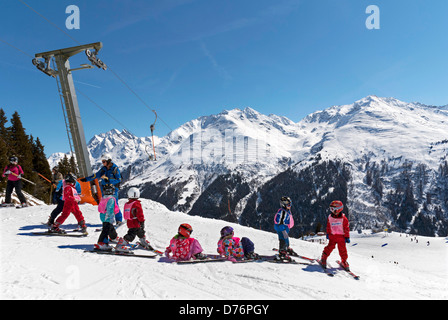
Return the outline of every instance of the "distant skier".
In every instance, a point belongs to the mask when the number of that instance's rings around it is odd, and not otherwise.
[[[324,248],[323,253],[321,259],[322,264],[326,267],[326,261],[328,257],[334,249],[337,244],[339,253],[341,259],[341,264],[344,268],[349,269],[349,265],[347,261],[348,257],[346,246],[346,243],[350,243],[349,222],[345,215],[342,212],[344,207],[341,201],[336,200],[336,201],[331,202],[330,207],[331,214],[328,216],[327,223],[327,237],[329,240],[329,244]]]
[[[11,156],[9,159],[9,164],[5,167],[3,172],[2,177],[8,176],[8,179],[6,187],[5,202],[5,206],[11,205],[11,196],[14,189],[20,202],[22,207],[26,207],[27,205],[26,199],[22,192],[22,182],[21,178],[24,173],[22,167],[18,163],[18,158],[15,156]]]
[[[280,201],[281,208],[276,212],[274,219],[274,228],[278,234],[279,242],[279,252],[278,259],[282,259],[291,260],[289,254],[293,252],[290,247],[289,236],[290,229],[294,226],[294,220],[291,211],[292,202],[290,198],[283,196]]]
[[[256,259],[259,257],[254,251],[254,244],[249,238],[245,237],[242,238],[234,237],[234,229],[229,226],[223,227],[220,232],[221,234],[220,240],[218,242],[218,247],[217,252],[221,255],[232,261],[236,261],[237,258]]]
[[[120,211],[117,201],[114,196],[115,190],[114,186],[110,185],[103,185],[103,196],[98,206],[98,210],[100,214],[100,219],[102,222],[102,230],[100,235],[98,239],[98,243],[94,245],[95,250],[101,250],[108,251],[113,249],[109,245],[109,239],[114,240],[118,238],[118,242],[122,239],[117,237],[118,235],[114,226],[116,216]]]
[[[146,238],[145,231],[145,218],[141,204],[140,200],[139,202],[140,193],[139,189],[135,187],[131,187],[127,192],[128,198],[128,202],[124,206],[124,218],[127,222],[128,230],[127,234],[122,238],[119,239],[117,246],[117,250],[126,251],[130,251],[129,243],[133,241],[137,235],[139,242],[144,248],[152,250],[153,249],[149,242]]]
[[[102,155],[101,160],[103,165],[98,172],[88,177],[81,178],[80,181],[83,182],[87,182],[95,180],[95,179],[99,179],[102,193],[104,192],[103,189],[105,185],[113,185],[114,189],[114,197],[118,202],[118,194],[119,188],[121,181],[121,174],[119,169],[117,165],[112,162],[112,157],[109,155]],[[122,215],[121,210],[116,216],[116,220],[117,224],[122,223]]]
[[[170,243],[165,252],[165,256],[171,259],[178,261],[194,259],[204,259],[207,257],[202,253],[203,249],[197,240],[190,237],[193,230],[191,225],[184,223],[179,226],[178,230],[178,234],[171,239]]]
[[[65,221],[71,213],[73,213],[80,227],[80,232],[86,232],[87,229],[83,215],[79,208],[78,203],[81,199],[75,187],[76,180],[77,180],[75,175],[69,172],[64,179],[65,181],[65,185],[63,191],[63,198],[64,204],[63,208],[62,213],[59,217],[51,227],[50,232],[61,233],[66,233],[60,227]]]

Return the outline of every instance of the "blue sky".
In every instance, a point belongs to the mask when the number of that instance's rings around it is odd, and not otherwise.
[[[348,104],[371,94],[434,105],[448,105],[448,43],[446,36],[448,29],[448,0],[337,0],[88,0],[22,0],[81,43],[104,42],[100,57],[152,108],[156,109],[162,121],[158,121],[155,134],[162,136],[186,122],[203,115],[215,114],[227,109],[251,107],[265,114],[276,113],[297,122],[310,113],[335,105]],[[0,41],[0,105],[9,117],[17,110],[28,133],[40,138],[48,156],[52,153],[69,149],[61,107],[55,80],[38,71],[31,63],[31,56],[39,52],[75,46],[76,42],[17,0],[6,0],[0,12],[0,39],[16,47],[20,52]],[[149,126],[154,120],[154,114],[140,101],[109,71],[94,69],[74,72],[76,88],[118,119],[119,124],[78,92],[79,103],[87,141],[95,134],[125,127],[138,136],[150,136]],[[65,12],[68,5],[77,5],[80,10],[80,30],[67,30],[64,24],[68,16]],[[366,29],[366,8],[373,4],[380,8],[380,30]],[[88,61],[83,53],[70,60],[73,68]]]

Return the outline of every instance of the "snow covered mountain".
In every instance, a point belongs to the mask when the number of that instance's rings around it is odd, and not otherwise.
[[[295,229],[297,233],[321,229],[328,214],[328,205],[331,200],[340,199],[347,205],[347,211],[353,228],[389,228],[421,234],[446,236],[448,229],[448,193],[446,187],[448,180],[447,172],[448,136],[447,126],[448,122],[448,108],[428,106],[417,103],[407,103],[391,98],[379,98],[375,96],[369,96],[350,105],[336,106],[310,115],[297,124],[301,137],[297,151],[293,156],[291,167],[274,178],[253,193],[247,204],[249,208],[244,210],[240,218],[246,224],[255,219],[267,230],[271,224],[270,214],[276,207],[275,200],[285,193],[295,200],[294,209],[304,227]],[[257,208],[255,215],[252,208]]]
[[[272,214],[276,211],[279,197],[286,194],[293,199],[293,209],[299,223],[292,235],[320,229],[325,222],[329,202],[337,198],[347,205],[347,212],[354,228],[386,227],[428,235],[448,235],[448,160],[448,107],[427,106],[419,103],[406,103],[393,98],[369,96],[350,105],[336,106],[311,114],[298,123],[276,115],[263,115],[250,108],[225,111],[216,115],[200,117],[181,126],[156,142],[157,162],[149,159],[152,149],[151,138],[138,138],[126,131],[120,132],[116,130],[96,136],[89,142],[92,164],[98,164],[102,153],[109,152],[120,167],[126,182],[123,186],[123,192],[130,186],[139,186],[143,197],[163,203],[170,209],[225,220],[272,231]]]

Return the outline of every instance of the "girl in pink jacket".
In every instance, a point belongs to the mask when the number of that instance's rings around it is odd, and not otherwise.
[[[9,160],[10,162],[4,169],[2,177],[8,177],[6,189],[5,200],[5,206],[12,204],[11,197],[14,188],[22,207],[27,206],[26,199],[22,192],[22,182],[21,178],[24,173],[21,166],[18,163],[18,159],[16,156],[12,156]]]
[[[227,226],[221,229],[221,236],[218,242],[218,248],[217,250],[220,255],[228,259],[233,262],[243,258],[250,260],[254,260],[259,259],[259,255],[254,252],[255,248],[254,244],[249,238],[245,237],[239,238],[234,236],[234,230],[231,226]]]
[[[178,230],[178,234],[171,239],[170,244],[166,249],[165,256],[176,261],[195,259],[204,259],[207,257],[202,253],[203,249],[197,240],[190,237],[193,230],[189,224],[181,224]]]
[[[236,258],[244,258],[244,252],[242,244],[240,238],[234,237],[234,231],[232,227],[226,225],[221,231],[221,236],[218,242],[218,248],[217,250],[220,255],[223,256],[232,261],[236,261]]]

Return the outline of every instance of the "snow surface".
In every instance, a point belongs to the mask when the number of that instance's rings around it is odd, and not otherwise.
[[[46,231],[41,223],[46,221],[54,206],[41,205],[22,209],[0,208],[1,232],[1,270],[0,275],[1,299],[205,299],[209,300],[232,299],[406,299],[448,299],[448,238],[417,237],[418,243],[412,237],[396,233],[384,233],[372,234],[366,231],[361,234],[353,231],[348,249],[351,269],[361,277],[358,282],[340,269],[333,278],[324,275],[318,265],[294,265],[259,262],[236,264],[228,262],[188,265],[169,264],[166,258],[146,259],[127,257],[105,256],[82,252],[92,248],[100,234],[93,229],[101,227],[97,207],[86,204],[81,206],[91,234],[85,238],[73,238],[37,236],[30,234],[35,231]],[[203,218],[170,211],[159,203],[143,199],[142,203],[146,219],[147,236],[153,246],[163,251],[181,223],[189,223],[194,227],[193,236],[200,241],[205,253],[215,253],[220,229],[227,224],[235,227],[235,236],[248,237],[255,243],[257,253],[267,255],[273,254],[272,248],[278,245],[277,235],[222,221]],[[292,238],[291,246],[300,254],[315,258],[321,254],[324,245]],[[68,229],[75,228],[77,222],[71,215],[63,226]],[[334,268],[338,255],[335,250],[328,260]],[[126,233],[128,227],[124,226],[118,230],[121,237]],[[124,205],[125,200],[120,200],[120,206]]]

